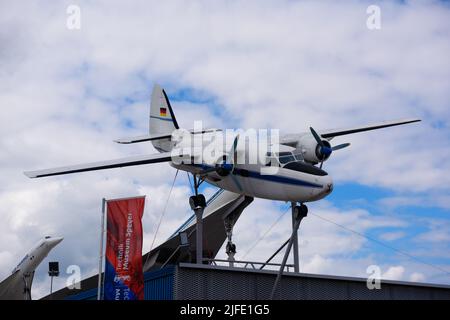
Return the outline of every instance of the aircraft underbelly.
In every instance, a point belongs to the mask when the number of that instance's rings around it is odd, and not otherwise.
[[[285,201],[306,201],[312,196],[311,189],[299,186],[289,185],[284,183],[268,181],[264,181],[262,182],[255,179],[250,178],[254,187],[253,189],[254,197],[259,197],[269,199]]]
[[[206,180],[211,184],[228,191],[253,197],[275,200],[304,202],[313,201],[324,197],[323,188],[329,178],[304,173],[282,168],[278,168],[277,174],[261,174],[261,166],[255,165],[244,165],[236,168],[235,172],[226,176],[222,177],[214,173],[210,173]],[[200,173],[202,168],[185,165],[172,165],[176,168],[189,171],[193,173]]]
[[[311,186],[317,184],[310,181],[305,181],[305,176],[298,180],[291,179],[288,183],[278,176],[274,178],[270,176],[246,177],[236,177],[227,176],[221,180],[212,183],[219,187],[236,193],[240,193],[249,196],[274,200],[287,201],[295,201],[302,202],[311,201],[318,193],[322,189],[318,187],[320,184],[316,186]],[[300,185],[303,181],[305,185]]]

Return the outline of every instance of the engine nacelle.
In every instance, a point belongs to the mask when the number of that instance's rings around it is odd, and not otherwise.
[[[314,164],[316,164],[322,161],[326,161],[329,158],[330,154],[325,155],[321,153],[321,148],[320,146],[313,137],[308,135],[309,136],[302,137],[299,141],[296,149],[300,150],[302,154],[305,161]],[[330,143],[326,140],[321,140],[326,147],[331,148]]]
[[[234,166],[229,158],[229,156],[225,154],[222,155],[218,157],[217,157],[215,161],[206,161],[207,165],[214,166],[216,170],[210,173],[212,175],[217,174],[216,178],[220,178],[229,175],[232,171],[234,167]]]

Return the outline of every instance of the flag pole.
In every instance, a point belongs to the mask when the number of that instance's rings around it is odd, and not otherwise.
[[[101,285],[102,275],[103,255],[104,235],[105,216],[106,208],[106,200],[104,197],[102,200],[102,212],[101,221],[100,242],[99,263],[98,279],[98,283],[97,300],[101,300]]]

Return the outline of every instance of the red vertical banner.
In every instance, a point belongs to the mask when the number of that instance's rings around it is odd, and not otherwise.
[[[105,261],[104,300],[144,300],[144,285],[142,259],[142,245],[143,241],[142,218],[144,210],[145,196],[132,198],[113,200],[107,200],[107,227]]]

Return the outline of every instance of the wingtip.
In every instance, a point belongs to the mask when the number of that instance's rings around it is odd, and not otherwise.
[[[404,123],[408,123],[421,122],[422,120],[418,118],[411,118],[407,119],[404,119],[403,121]]]
[[[125,140],[119,139],[118,139],[117,140],[113,140],[113,142],[120,144],[127,144],[130,143]]]
[[[34,174],[34,173],[30,171],[26,171],[24,172],[23,172],[25,176],[27,176],[29,178],[35,178],[38,176]]]

